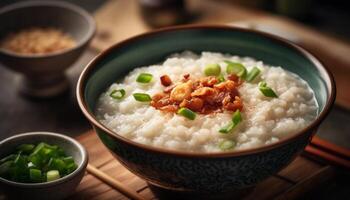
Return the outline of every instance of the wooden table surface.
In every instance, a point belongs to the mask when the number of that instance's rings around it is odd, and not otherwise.
[[[151,29],[142,19],[138,11],[136,0],[110,0],[101,6],[95,13],[95,17],[98,27],[98,32],[91,46],[77,63],[67,71],[71,84],[71,90],[62,96],[47,100],[35,100],[22,97],[16,93],[16,83],[18,75],[8,70],[4,67],[0,65],[0,89],[1,93],[0,104],[0,140],[14,134],[23,132],[43,130],[63,133],[72,136],[76,136],[90,129],[90,127],[88,123],[81,113],[77,105],[75,97],[75,88],[77,79],[81,71],[88,62],[99,52],[114,43],[137,34],[147,31]],[[238,23],[253,24],[259,21],[273,27],[281,28],[294,35],[302,35],[299,43],[314,51],[317,50],[319,55],[325,55],[326,61],[330,67],[337,66],[336,75],[337,73],[339,78],[341,87],[348,87],[350,79],[350,75],[348,70],[350,57],[346,55],[350,50],[350,45],[339,40],[320,33],[293,21],[259,12],[253,11],[230,5],[221,4],[214,1],[204,0],[205,1],[193,0],[189,0],[190,8],[196,12],[200,12],[201,16],[197,19],[196,23]],[[321,126],[318,135],[339,145],[350,148],[350,127],[348,123],[350,120],[350,112],[346,108],[350,90],[346,89],[342,89],[338,91],[338,104],[333,109],[330,115]],[[349,196],[350,183],[341,179],[331,183],[327,189],[323,190],[321,197],[326,198],[335,196],[342,197]],[[322,49],[314,45],[316,44],[323,44]],[[327,50],[332,48],[332,52]]]
[[[315,191],[327,188],[330,182],[338,182],[339,176],[344,176],[340,171],[336,171],[335,168],[321,161],[317,161],[303,155],[299,156],[283,170],[260,183],[242,199],[247,200],[257,199],[262,200],[275,199],[279,199],[283,200],[287,199],[291,200],[303,198],[318,199],[324,194],[322,192],[316,193]],[[120,164],[102,144],[97,136],[92,130],[76,138],[85,146],[89,155],[89,163],[110,176],[119,181],[132,190],[137,192],[146,199],[160,199],[149,187],[146,182],[133,174]],[[69,199],[127,199],[125,196],[98,178],[93,174],[87,172],[81,183],[74,194]]]

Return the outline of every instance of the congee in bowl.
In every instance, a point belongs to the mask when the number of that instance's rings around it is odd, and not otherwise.
[[[192,193],[219,194],[235,191],[250,187],[276,173],[293,160],[306,146],[322,121],[328,114],[335,98],[335,86],[331,75],[319,61],[305,50],[287,41],[261,32],[225,26],[181,26],[157,30],[134,37],[114,45],[100,54],[88,64],[80,76],[77,87],[77,96],[80,108],[91,123],[98,136],[114,157],[132,172],[144,179],[154,187]]]
[[[242,57],[219,53],[209,52],[195,53],[188,51],[171,55],[163,62],[149,66],[137,68],[130,72],[122,81],[114,83],[100,96],[96,110],[98,120],[117,134],[136,142],[156,147],[193,152],[204,152],[204,153],[239,150],[259,147],[268,144],[274,143],[301,130],[311,123],[316,117],[318,108],[314,93],[306,82],[297,75],[280,67],[269,65],[250,57]]]

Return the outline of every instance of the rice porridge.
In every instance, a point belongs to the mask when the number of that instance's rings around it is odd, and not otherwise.
[[[218,53],[208,52],[202,52],[200,55],[188,51],[171,55],[162,63],[134,69],[125,77],[121,83],[114,83],[100,96],[95,111],[99,121],[117,134],[136,142],[156,147],[191,152],[212,152],[233,151],[258,147],[276,142],[283,138],[294,134],[311,123],[317,117],[318,107],[313,92],[306,82],[296,75],[279,67],[270,66],[248,57],[241,57]]]

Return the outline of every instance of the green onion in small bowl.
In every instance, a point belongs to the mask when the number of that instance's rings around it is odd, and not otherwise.
[[[56,145],[52,145],[42,142],[38,144],[22,144],[16,148],[16,151],[9,155],[1,159],[0,166],[0,177],[13,181],[17,182],[30,183],[37,183],[51,181],[57,179],[53,179],[53,174],[57,172],[51,172],[54,171],[58,171],[56,177],[63,177],[69,174],[74,171],[78,167],[74,160],[71,156],[67,156],[63,149]]]
[[[85,174],[85,170],[88,162],[88,155],[84,147],[75,140],[67,136],[60,134],[45,132],[33,132],[31,133],[18,134],[4,140],[0,141],[0,158],[1,166],[0,173],[5,176],[0,176],[0,188],[4,189],[5,195],[12,199],[23,199],[24,196],[27,199],[52,199],[54,200],[63,199],[72,194]],[[7,171],[11,167],[16,166],[15,170],[17,174]],[[17,178],[15,180],[9,178]],[[8,178],[12,174],[12,177]]]

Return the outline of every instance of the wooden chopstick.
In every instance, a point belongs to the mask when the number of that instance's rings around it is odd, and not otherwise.
[[[345,159],[341,157],[331,153],[323,150],[311,144],[312,145],[308,145],[305,149],[305,152],[312,155],[325,160],[332,164],[333,164],[350,169],[350,161]]]
[[[330,153],[335,154],[338,156],[348,160],[350,160],[350,150],[347,149],[336,145],[327,141],[316,136],[314,136],[311,141],[311,145],[315,146],[316,147],[324,150]]]
[[[116,189],[126,196],[132,199],[137,200],[145,200],[145,198],[143,197],[135,191],[132,190],[128,188],[122,183],[115,179],[114,179],[105,173],[90,164],[88,164],[87,167],[87,171],[95,176],[112,187]]]

